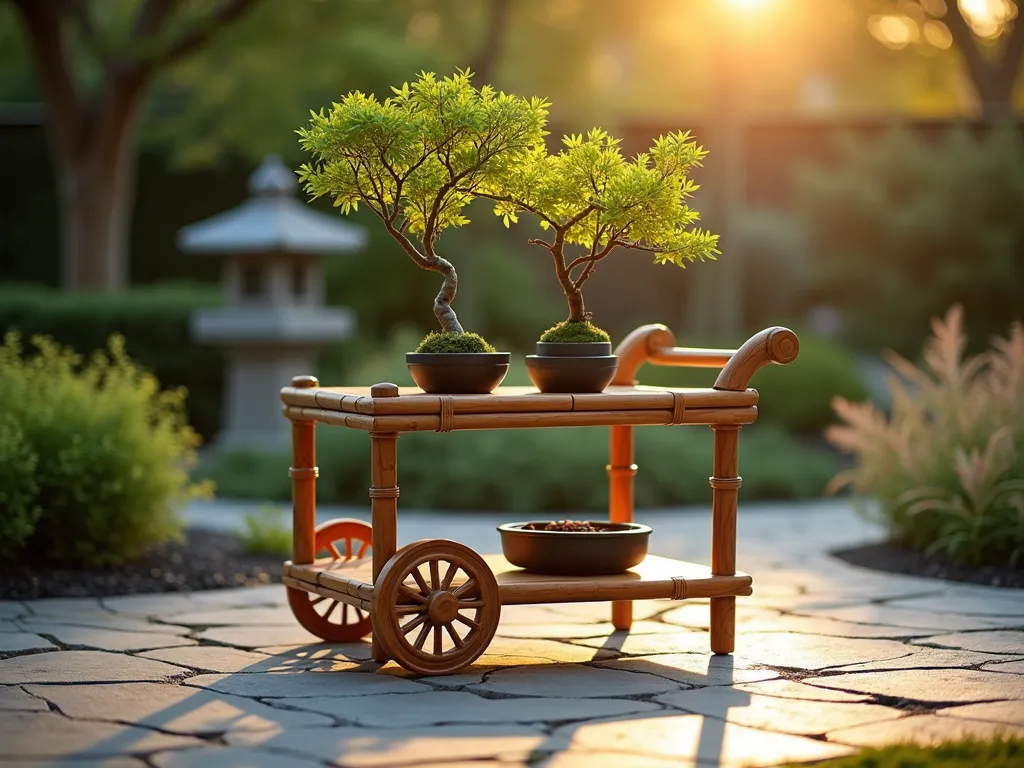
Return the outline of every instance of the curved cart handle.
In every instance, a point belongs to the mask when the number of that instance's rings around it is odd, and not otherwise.
[[[663,324],[650,324],[635,329],[616,347],[615,354],[620,358],[613,384],[630,386],[636,384],[635,377],[640,367],[647,362],[657,365],[689,367],[722,368],[714,386],[715,390],[744,391],[755,373],[767,364],[787,364],[796,359],[799,351],[799,340],[792,330],[779,326],[768,328],[754,335],[737,350],[676,347],[674,334]]]

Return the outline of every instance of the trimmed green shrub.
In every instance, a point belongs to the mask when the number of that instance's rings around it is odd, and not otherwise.
[[[955,305],[943,320],[933,320],[933,337],[925,347],[923,369],[894,354],[887,356],[898,377],[891,378],[892,410],[888,417],[871,404],[855,404],[838,397],[834,408],[845,424],[831,428],[827,435],[834,444],[857,457],[857,465],[836,477],[833,488],[848,486],[878,501],[878,513],[893,541],[930,555],[940,554],[949,561],[1016,566],[1024,560],[1024,326],[1015,323],[1008,339],[996,339],[989,351],[964,360],[966,344],[961,307]]]
[[[1024,143],[1016,126],[1006,125],[978,136],[965,127],[951,130],[934,142],[897,128],[878,138],[843,137],[836,165],[803,168],[798,176],[797,208],[807,227],[815,269],[809,275],[817,301],[836,305],[843,312],[846,341],[868,352],[889,348],[912,356],[926,337],[928,318],[941,314],[955,302],[963,305],[970,322],[969,335],[980,343],[1000,332],[1019,316],[1024,286]]]
[[[148,547],[180,535],[179,505],[209,488],[189,482],[188,474],[200,439],[185,421],[185,393],[182,389],[161,390],[157,379],[134,364],[127,355],[121,337],[111,337],[107,351],[93,353],[85,364],[81,356],[45,337],[33,338],[34,355],[23,354],[19,333],[9,332],[0,351],[0,401],[9,407],[4,445],[14,446],[23,466],[34,456],[33,487],[23,487],[18,505],[41,510],[31,535],[24,544],[34,558],[55,559],[67,565],[98,566],[117,564],[142,554]],[[16,448],[19,429],[24,446]]]
[[[416,349],[417,353],[491,353],[495,351],[494,347],[478,334],[468,332],[460,333],[445,332],[430,332],[420,343]]]
[[[19,420],[10,412],[0,413],[0,557],[11,558],[24,544],[33,532],[41,511],[38,505],[38,485],[35,474],[39,458],[27,441]]]
[[[210,439],[219,429],[224,377],[223,355],[216,347],[202,345],[194,340],[189,329],[190,316],[196,309],[220,304],[219,287],[184,283],[135,287],[116,293],[83,293],[69,294],[33,285],[7,286],[0,289],[0,326],[7,330],[18,330],[24,339],[39,334],[53,337],[60,344],[69,346],[85,355],[105,348],[109,337],[116,334],[124,337],[126,353],[138,364],[148,369],[167,387],[186,387],[189,393],[188,421],[204,439]]]
[[[787,366],[768,365],[755,374],[750,386],[759,391],[759,422],[774,424],[799,433],[816,433],[837,420],[832,409],[832,399],[837,395],[851,401],[861,401],[869,398],[869,391],[854,357],[839,344],[801,332],[799,357]],[[718,373],[717,369],[682,369],[647,364],[639,370],[638,379],[643,385],[712,387]],[[725,347],[736,347],[740,342],[734,341]]]
[[[609,334],[588,321],[576,322],[567,320],[558,323],[545,331],[540,338],[540,342],[569,343],[610,342]]]
[[[243,546],[247,553],[259,555],[278,555],[286,558],[290,553],[292,545],[292,530],[282,511],[271,506],[261,508],[258,513],[247,513],[244,519],[244,530],[242,534]]]
[[[460,510],[505,510],[523,513],[572,510],[597,511],[607,508],[608,432],[600,427],[549,430],[466,431],[449,434],[415,433],[402,436],[399,461],[403,503],[409,507]],[[641,468],[636,487],[636,503],[640,508],[709,502],[713,436],[709,429],[641,429],[636,432],[637,463]],[[740,468],[744,479],[743,498],[748,500],[818,498],[838,467],[835,457],[805,446],[777,428],[757,425],[745,429],[740,443]],[[364,504],[370,481],[369,442],[365,434],[352,430],[332,428],[318,430],[317,445],[319,467],[318,498],[322,503]],[[196,476],[213,480],[222,496],[285,500],[289,499],[288,455],[238,451],[207,457]],[[443,458],[443,470],[438,470],[438,456]]]

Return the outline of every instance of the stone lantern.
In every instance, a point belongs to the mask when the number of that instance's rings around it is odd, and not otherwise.
[[[365,230],[314,210],[296,198],[297,178],[278,155],[270,155],[250,177],[249,186],[252,197],[234,209],[184,227],[178,232],[178,244],[183,252],[223,256],[224,306],[199,311],[192,317],[192,333],[197,340],[222,346],[228,362],[222,429],[217,438],[217,446],[272,446],[288,442],[289,426],[280,411],[279,391],[295,374],[315,370],[316,352],[325,345],[347,338],[355,325],[350,309],[323,306],[323,275],[318,257],[325,254],[359,252],[366,244]]]

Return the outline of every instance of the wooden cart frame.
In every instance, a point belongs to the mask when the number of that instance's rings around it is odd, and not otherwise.
[[[373,634],[373,658],[381,663],[391,659],[420,674],[448,674],[464,668],[484,652],[497,627],[501,604],[612,601],[612,624],[620,631],[632,627],[632,600],[710,598],[710,648],[717,655],[734,650],[735,598],[751,594],[751,576],[736,571],[736,534],[739,430],[757,418],[758,391],[747,388],[752,376],[765,364],[790,364],[798,355],[799,343],[795,333],[781,326],[763,330],[735,351],[676,347],[673,334],[661,324],[636,328],[615,350],[620,362],[613,384],[600,394],[542,394],[531,388],[500,388],[490,395],[431,395],[385,383],[366,388],[324,388],[311,376],[298,376],[281,392],[285,414],[292,422],[293,553],[283,570],[291,607],[301,625],[325,641],[346,642]],[[464,545],[444,539],[421,540],[397,550],[397,439],[402,432],[582,426],[610,426],[610,520],[625,523],[633,520],[634,425],[709,425],[714,433],[711,567],[653,556],[624,574],[595,577],[544,576],[515,569],[499,555],[482,556]],[[335,520],[315,526],[315,426],[318,422],[368,431],[371,441],[371,525],[358,520]],[[639,387],[634,378],[642,365],[649,362],[658,365],[722,368],[712,389]]]

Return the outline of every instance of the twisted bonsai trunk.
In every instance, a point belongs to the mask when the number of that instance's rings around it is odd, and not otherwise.
[[[451,306],[456,294],[458,281],[456,272],[452,264],[442,257],[435,256],[421,265],[425,269],[441,273],[444,277],[442,286],[434,301],[434,313],[443,330],[452,333],[463,333],[464,330]]]

